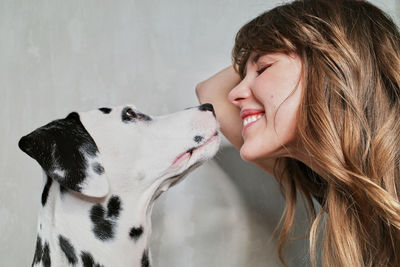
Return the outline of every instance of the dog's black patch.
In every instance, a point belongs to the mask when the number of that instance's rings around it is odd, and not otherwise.
[[[68,115],[65,119],[56,120],[48,124],[37,129],[28,135],[21,138],[19,142],[19,146],[23,151],[36,160],[37,160],[48,176],[57,181],[62,185],[77,192],[81,192],[81,186],[86,176],[87,161],[85,155],[93,157],[98,153],[98,149],[94,141],[81,123],[78,113],[74,112]],[[61,176],[54,171],[59,169],[64,170],[65,175]]]
[[[50,251],[48,242],[45,242],[43,247],[42,241],[39,235],[37,236],[36,247],[34,257],[32,264],[32,266],[41,262],[42,262],[44,267],[50,267],[51,265],[50,255]]]
[[[109,114],[112,110],[111,108],[102,107],[104,108],[99,108],[99,110],[105,114]]]
[[[76,255],[74,247],[72,246],[68,239],[60,235],[59,236],[59,244],[61,249],[64,253],[69,263],[73,265],[77,263],[78,260]]]
[[[97,238],[104,241],[110,239],[114,237],[114,227],[117,219],[121,210],[121,202],[119,196],[112,196],[109,200],[107,207],[107,213],[104,208],[101,204],[97,204],[92,207],[90,211],[90,217],[93,224],[93,229],[92,227],[93,232]]]
[[[196,143],[200,143],[204,138],[203,136],[196,136],[195,135],[194,140]]]
[[[104,174],[104,167],[99,163],[97,162],[93,164],[92,167],[94,172],[100,175]]]
[[[101,204],[97,204],[92,207],[92,208],[90,212],[90,217],[94,225],[92,229],[96,237],[101,240],[105,240],[109,239],[113,237],[113,221],[105,218],[104,219],[105,211]]]
[[[83,266],[84,267],[104,267],[104,266],[97,263],[95,263],[95,261],[90,253],[85,251],[82,251],[81,254],[81,258]]]
[[[149,261],[148,252],[146,249],[143,253],[142,257],[141,262],[142,267],[150,267]]]
[[[33,261],[32,266],[35,264],[39,263],[41,261],[43,253],[43,248],[41,239],[39,235],[37,237],[36,243],[36,247]]]
[[[216,117],[214,109],[212,104],[208,103],[204,104],[203,104],[199,106],[199,110],[202,111],[210,111],[212,112],[214,117]]]
[[[136,112],[131,108],[130,107],[126,107],[122,110],[121,117],[122,121],[126,123],[133,122],[138,120],[143,121],[149,121],[153,120],[148,116],[142,113]]]
[[[67,192],[68,192],[68,189],[65,187],[61,185],[60,186],[60,192],[62,195]]]
[[[48,242],[45,242],[45,244],[43,250],[42,260],[43,264],[44,267],[49,267],[51,266],[50,251]]]
[[[50,188],[52,184],[53,180],[48,176],[47,175],[47,180],[42,193],[41,200],[42,206],[44,207],[47,201]]]
[[[140,228],[132,227],[130,231],[129,236],[136,241],[140,238],[143,232],[143,228],[142,226],[138,227]]]
[[[112,217],[116,219],[120,216],[119,215],[121,208],[121,201],[119,197],[117,196],[112,196],[109,201],[107,206],[108,210],[107,212],[107,216],[111,218]]]

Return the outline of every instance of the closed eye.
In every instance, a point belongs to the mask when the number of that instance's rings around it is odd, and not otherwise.
[[[258,75],[260,75],[268,68],[273,64],[269,64],[257,70]]]

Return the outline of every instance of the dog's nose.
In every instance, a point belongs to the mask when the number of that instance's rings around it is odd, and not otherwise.
[[[212,104],[208,103],[204,104],[203,104],[199,106],[199,110],[204,111],[210,111],[212,112],[214,117],[216,117],[214,109]]]

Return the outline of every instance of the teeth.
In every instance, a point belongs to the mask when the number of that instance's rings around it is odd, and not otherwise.
[[[243,127],[244,127],[248,124],[257,120],[261,118],[264,115],[259,114],[258,115],[254,115],[246,117],[243,121]]]

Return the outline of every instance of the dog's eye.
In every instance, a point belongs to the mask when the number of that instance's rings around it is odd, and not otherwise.
[[[130,117],[135,118],[137,117],[137,114],[130,108],[128,108],[125,113],[126,113],[126,115]]]
[[[130,108],[125,108],[122,113],[122,120],[125,121],[130,121],[136,119],[138,117],[136,113]]]

